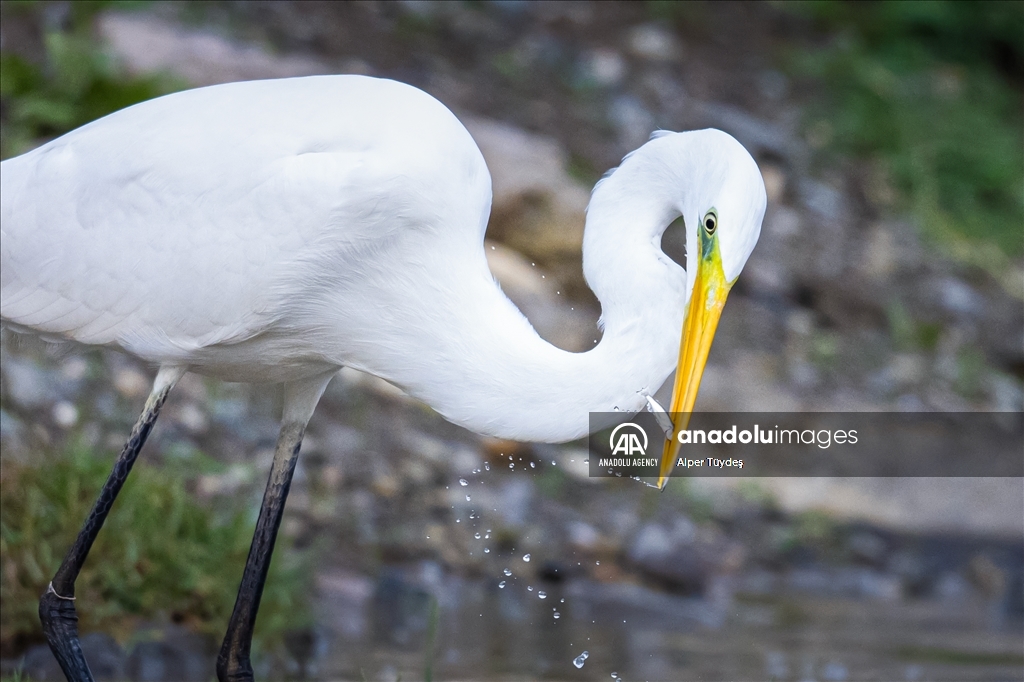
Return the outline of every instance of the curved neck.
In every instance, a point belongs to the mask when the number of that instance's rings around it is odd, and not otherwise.
[[[414,360],[396,348],[392,367],[360,367],[397,384],[452,421],[480,433],[520,440],[558,442],[582,437],[589,431],[589,412],[639,411],[675,367],[688,288],[684,271],[660,250],[660,237],[669,223],[682,212],[677,193],[674,201],[669,188],[682,186],[661,167],[654,168],[637,152],[595,188],[588,210],[583,251],[584,272],[602,307],[603,337],[596,347],[582,354],[564,351],[543,340],[494,282],[478,242],[473,253],[449,249],[452,259],[459,262],[459,281],[446,288],[441,309],[433,301],[430,324],[410,326],[428,335],[419,337]],[[471,282],[465,281],[466,258],[473,258]],[[408,310],[423,309],[419,304],[411,303]],[[422,283],[415,272],[405,274]]]

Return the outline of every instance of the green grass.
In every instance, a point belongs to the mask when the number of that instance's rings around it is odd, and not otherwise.
[[[81,631],[102,630],[125,642],[140,621],[171,621],[219,638],[227,624],[255,524],[247,495],[200,503],[190,488],[202,462],[181,462],[160,468],[140,460],[117,500],[75,586]],[[3,649],[42,638],[37,612],[38,600],[75,537],[111,467],[113,455],[98,456],[85,448],[72,446],[65,452],[52,452],[29,466],[5,460],[0,485],[0,627]],[[257,629],[257,646],[274,647],[287,630],[307,625],[309,570],[303,556],[291,551],[286,538],[281,538],[263,596]]]
[[[59,28],[46,28],[41,36],[44,50],[41,61],[35,62],[23,55],[0,50],[0,110],[3,116],[0,131],[0,158],[7,158],[25,152],[43,140],[57,136],[117,110],[180,88],[181,84],[167,78],[147,77],[131,77],[123,73],[101,48],[93,34],[92,21],[96,13],[111,3],[97,2],[75,2],[68,5],[68,16]],[[18,15],[36,15],[32,21],[21,18],[26,25],[47,26],[45,3],[25,2],[5,3],[4,18],[18,19]],[[129,8],[140,3],[122,3],[119,8]]]
[[[807,122],[808,140],[823,151],[828,164],[839,155],[867,160],[877,199],[913,214],[927,235],[959,259],[998,274],[1010,260],[1024,254],[1024,38],[1024,2],[892,2],[858,3],[825,1],[779,4],[782,9],[811,18],[827,37],[821,47],[795,49],[788,58],[793,73],[826,94],[810,103]]]

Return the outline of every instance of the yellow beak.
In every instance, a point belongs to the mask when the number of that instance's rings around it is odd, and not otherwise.
[[[687,428],[696,399],[706,362],[725,302],[732,284],[726,281],[723,271],[717,237],[700,231],[701,252],[698,260],[695,284],[686,310],[680,348],[679,363],[677,369],[669,413],[674,425],[673,437],[666,440],[660,462],[658,488],[663,489],[676,462],[680,448],[677,433]]]

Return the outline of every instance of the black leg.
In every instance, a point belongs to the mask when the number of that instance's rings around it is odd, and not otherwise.
[[[220,682],[250,682],[254,679],[250,660],[251,642],[258,610],[286,500],[289,490],[305,427],[304,423],[288,422],[283,425],[276,446],[273,464],[236,601],[217,661],[217,677]]]
[[[75,583],[90,550],[118,494],[126,480],[170,390],[183,372],[177,369],[162,369],[143,410],[98,497],[78,536],[40,600],[39,613],[45,635],[50,647],[69,682],[91,682],[93,678],[86,662],[78,639],[77,624],[78,619],[74,602]]]

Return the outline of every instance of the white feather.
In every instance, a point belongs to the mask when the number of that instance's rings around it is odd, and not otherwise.
[[[292,382],[346,365],[392,381],[458,424],[482,433],[526,440],[561,441],[585,435],[590,411],[639,411],[675,366],[686,298],[693,282],[659,248],[662,231],[680,214],[693,226],[711,206],[720,214],[720,242],[726,276],[735,279],[758,237],[765,202],[763,182],[751,157],[736,141],[722,132],[657,133],[596,187],[587,214],[583,271],[602,304],[604,339],[589,353],[569,353],[544,342],[494,282],[484,258],[483,240],[491,199],[489,175],[477,145],[452,113],[429,95],[398,82],[355,76],[321,76],[223,85],[174,94],[127,108],[2,164],[0,316],[11,328],[121,348],[145,360],[230,380]]]

